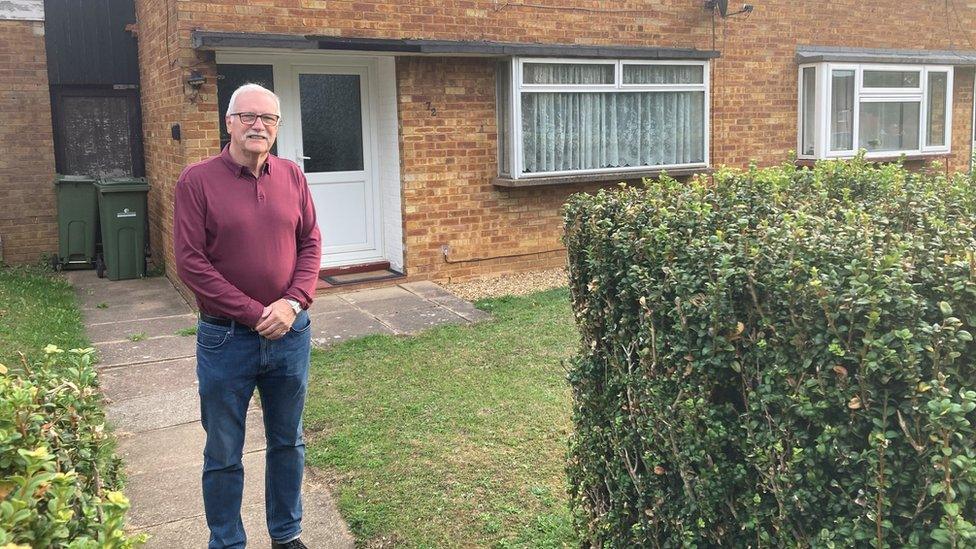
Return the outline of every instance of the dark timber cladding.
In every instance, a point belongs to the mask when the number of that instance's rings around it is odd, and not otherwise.
[[[678,59],[709,59],[719,57],[719,51],[656,47],[629,47],[489,42],[485,41],[462,41],[407,39],[380,39],[325,36],[193,31],[193,44],[196,49],[207,50],[234,47],[247,47],[387,52],[405,55],[462,55],[485,56],[538,56],[604,58]]]
[[[51,86],[74,85],[138,85],[139,79],[136,38],[125,29],[128,24],[135,23],[134,0],[44,0],[45,36],[49,82]]]

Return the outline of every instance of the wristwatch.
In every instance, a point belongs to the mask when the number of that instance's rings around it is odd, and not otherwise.
[[[302,310],[302,308],[298,301],[291,299],[285,299],[285,301],[289,304],[296,314],[296,315],[300,313]]]

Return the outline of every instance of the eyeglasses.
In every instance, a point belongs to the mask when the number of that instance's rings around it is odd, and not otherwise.
[[[238,116],[241,122],[246,125],[253,125],[259,117],[263,124],[268,127],[275,127],[279,124],[280,116],[272,114],[263,114],[259,115],[251,112],[241,112],[237,113],[229,113],[229,116]]]

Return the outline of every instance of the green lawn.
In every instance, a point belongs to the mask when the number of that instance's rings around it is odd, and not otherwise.
[[[338,484],[334,492],[341,510],[360,543],[376,546],[441,547],[567,547],[577,545],[568,513],[564,467],[567,438],[571,428],[571,397],[561,362],[572,354],[578,341],[566,289],[485,301],[478,304],[495,318],[471,327],[441,327],[415,337],[372,336],[313,353],[306,426],[309,464],[336,475]]]
[[[47,344],[54,344],[64,349],[87,346],[83,326],[72,288],[63,277],[36,267],[0,267],[0,363],[15,367],[21,363],[20,352],[25,353],[30,361],[44,356],[43,349]]]

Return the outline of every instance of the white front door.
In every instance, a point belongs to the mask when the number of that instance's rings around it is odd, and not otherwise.
[[[375,156],[376,135],[374,122],[370,118],[371,62],[365,61],[359,66],[295,65],[291,67],[292,116],[282,122],[291,127],[290,145],[295,148],[293,154],[307,177],[315,205],[323,244],[322,267],[369,262],[383,259],[380,202]]]

